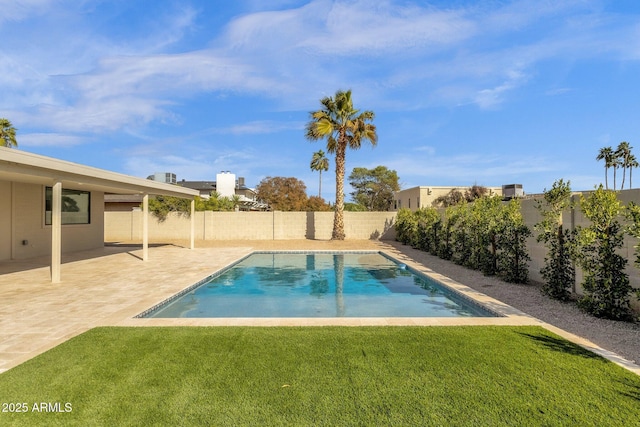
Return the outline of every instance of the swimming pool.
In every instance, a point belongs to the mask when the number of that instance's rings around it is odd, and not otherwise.
[[[157,318],[306,317],[499,317],[493,313],[431,278],[417,272],[379,252],[361,252],[335,253],[313,252],[300,253],[282,252],[257,252],[198,283],[138,316]]]

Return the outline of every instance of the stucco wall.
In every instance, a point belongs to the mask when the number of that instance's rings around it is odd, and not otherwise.
[[[544,265],[544,260],[547,250],[543,243],[538,243],[536,240],[537,232],[534,231],[533,236],[528,239],[527,246],[530,255],[532,259],[529,264],[529,274],[531,279],[537,281],[542,282],[543,280],[540,274],[540,270]],[[628,262],[626,271],[634,288],[640,288],[640,270],[634,266],[635,254],[635,246],[639,244],[638,239],[626,236],[624,240],[623,248],[618,252],[623,256],[627,258]],[[575,229],[578,227],[588,227],[591,223],[584,217],[579,205],[580,199],[580,195],[575,195],[572,197],[575,208],[572,210],[566,210],[563,214],[563,223],[566,228]],[[540,217],[539,213],[535,207],[535,200],[524,200],[522,203],[522,212],[526,223],[533,231],[533,226],[540,221]],[[619,192],[618,197],[625,206],[631,201],[640,201],[640,190],[633,189]],[[578,285],[582,280],[582,271],[578,267],[576,270],[576,281]],[[578,286],[577,292],[581,292]]]
[[[11,187],[11,183],[6,181],[0,181],[0,207],[0,260],[6,260],[11,258],[11,204],[12,206],[11,199],[12,194]]]
[[[9,226],[3,225],[0,229],[0,234],[4,243],[0,248],[0,260],[15,259],[23,259],[47,255],[51,254],[51,226],[44,225],[44,187],[40,185],[2,181],[0,185],[0,196],[5,196],[1,200],[5,201],[0,209],[0,219],[9,218],[8,222]],[[91,224],[62,225],[62,253],[102,247],[104,243],[104,194],[99,192],[91,192]]]
[[[544,260],[547,250],[543,243],[538,243],[536,240],[537,231],[534,231],[533,235],[528,241],[527,248],[532,259],[529,264],[529,276],[532,281],[544,282],[539,270],[544,266]],[[628,260],[628,263],[625,271],[628,274],[631,286],[637,289],[640,288],[640,270],[634,265],[635,257],[635,246],[640,243],[637,239],[629,236],[625,236],[623,246],[618,252]],[[568,209],[563,214],[563,224],[566,228],[573,229],[580,227],[587,227],[591,224],[584,216],[580,208],[580,195],[573,195],[572,199],[574,206],[574,210]],[[535,206],[535,200],[524,200],[522,203],[522,211],[525,219],[525,223],[533,230],[533,225],[540,221],[540,216]],[[631,201],[640,202],[640,189],[634,189],[632,190],[625,190],[618,193],[618,198],[625,206]],[[576,265],[576,279],[574,291],[579,294],[583,293],[580,283],[583,281],[583,274],[581,269]],[[632,305],[636,310],[640,310],[640,302],[631,297]],[[621,223],[625,223],[623,219]]]
[[[237,239],[258,240],[305,239],[330,239],[333,225],[333,212],[214,212],[195,212],[195,239],[200,240],[233,240]],[[345,233],[347,239],[394,239],[395,235],[392,228],[395,212],[345,212]],[[105,241],[138,240],[142,238],[141,223],[142,212],[137,211],[130,212],[105,212]],[[164,221],[159,221],[151,214],[149,222],[149,234],[151,239],[186,239],[190,234],[190,217],[172,214]]]

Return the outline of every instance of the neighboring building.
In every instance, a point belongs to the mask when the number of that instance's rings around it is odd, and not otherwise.
[[[449,193],[453,190],[457,190],[463,192],[467,191],[470,187],[450,186],[419,186],[395,192],[394,197],[394,203],[391,210],[397,211],[402,208],[407,208],[415,211],[423,207],[430,207],[436,199]],[[502,187],[485,187],[489,190],[489,195],[497,195],[502,196]]]
[[[269,209],[267,205],[257,200],[257,194],[255,190],[246,186],[244,177],[236,178],[235,174],[228,171],[222,171],[216,175],[216,181],[187,181],[183,179],[176,183],[176,175],[171,173],[156,173],[148,177],[149,180],[156,181],[165,182],[164,179],[171,180],[179,186],[197,191],[199,196],[204,199],[209,199],[212,193],[216,192],[223,197],[231,197],[235,196],[239,197],[239,209],[247,211],[261,211]],[[139,209],[143,199],[138,195],[113,194],[111,195],[105,195],[105,211],[130,211]]]
[[[507,199],[518,198],[524,197],[525,194],[523,188],[523,184],[510,184],[502,186],[502,196]]]
[[[216,181],[187,181],[183,179],[176,184],[178,185],[187,188],[193,189],[199,192],[199,197],[206,199],[208,199],[212,192],[216,191]]]
[[[216,192],[222,197],[233,197],[236,193],[236,189],[238,186],[235,175],[228,171],[222,171],[216,175]]]
[[[176,174],[168,172],[157,172],[152,175],[148,176],[147,179],[170,184],[176,184],[177,180],[176,178]]]
[[[239,196],[239,210],[266,210],[269,206],[258,201],[256,191],[252,188],[245,186],[245,177],[238,177],[236,180],[236,175],[228,171],[222,171],[216,175],[216,181],[187,181],[183,179],[177,183],[178,185],[196,190],[200,193],[201,198],[208,199],[212,192],[216,192],[223,197],[228,197]]]
[[[125,194],[105,194],[104,197],[105,206],[104,207],[105,212],[130,212],[133,210],[139,210],[142,203],[143,199],[142,195],[136,194],[131,195]]]

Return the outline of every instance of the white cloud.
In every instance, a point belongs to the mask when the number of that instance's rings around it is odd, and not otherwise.
[[[69,147],[78,145],[88,142],[89,138],[73,135],[53,133],[29,133],[20,135],[19,134],[18,141],[20,147],[40,146]]]
[[[503,180],[516,179],[527,175],[558,171],[562,171],[564,165],[552,160],[540,157],[536,158],[525,158],[484,153],[471,153],[473,154],[450,156],[429,156],[426,162],[424,156],[400,156],[385,161],[385,165],[391,169],[400,170],[404,181],[409,176],[412,180],[419,179],[424,182],[415,185],[428,185],[430,181],[449,182],[453,184],[465,183],[467,182],[471,184],[477,180],[482,180],[481,185],[501,185]]]
[[[254,134],[267,134],[290,130],[302,130],[304,127],[304,123],[300,122],[286,122],[264,121],[254,121],[231,126],[223,128],[212,129],[211,132],[219,134],[249,135]]]
[[[489,89],[480,90],[473,101],[481,108],[490,108],[502,102],[502,98],[504,94],[520,86],[526,81],[526,77],[523,73],[516,71],[507,72],[506,80],[496,87]]]
[[[202,161],[196,161],[182,157],[173,155],[168,155],[160,156],[156,155],[154,156],[135,156],[126,158],[124,165],[126,173],[137,176],[147,176],[157,172],[168,172],[175,173],[178,179],[195,180],[215,179],[215,173],[212,174],[213,167],[211,163]]]
[[[57,1],[55,0],[0,0],[0,25],[6,21],[21,21],[32,15],[38,15],[45,14],[51,5]]]
[[[426,7],[422,8],[415,6],[403,6],[387,1],[357,1],[346,3],[331,3],[331,7],[318,17],[325,21],[297,45],[323,54],[336,55],[380,56],[390,53],[395,55],[416,49],[440,50],[473,36],[477,30],[475,23],[466,17],[464,11],[451,9],[441,10]]]

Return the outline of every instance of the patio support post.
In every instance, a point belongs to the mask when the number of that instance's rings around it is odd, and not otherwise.
[[[59,181],[55,181],[52,188],[52,201],[51,224],[52,239],[51,240],[51,283],[59,283],[61,279],[61,221],[62,191],[62,183]]]
[[[149,195],[144,193],[143,198],[142,220],[142,224],[143,230],[142,229],[143,251],[143,261],[148,261],[148,246],[149,242],[148,229],[148,220],[149,212],[148,199]]]
[[[191,199],[191,214],[190,219],[191,217],[190,226],[190,249],[194,249],[195,245],[194,239],[195,239],[194,235],[195,231],[195,199]]]

